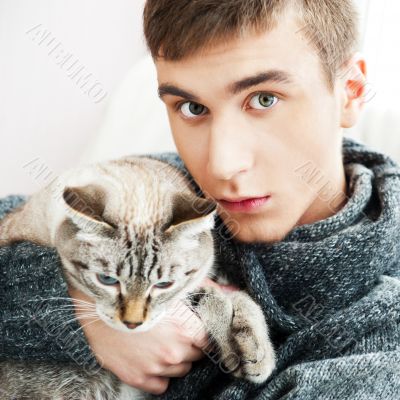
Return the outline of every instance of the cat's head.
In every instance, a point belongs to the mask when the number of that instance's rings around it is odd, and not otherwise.
[[[66,275],[71,284],[92,298],[96,304],[96,310],[100,318],[115,329],[128,331],[132,329],[147,330],[159,319],[172,303],[197,287],[206,276],[214,262],[214,248],[211,232],[214,222],[215,202],[197,197],[188,191],[175,193],[153,184],[152,188],[141,185],[136,195],[134,188],[130,189],[130,196],[125,192],[120,193],[120,202],[115,202],[115,193],[110,197],[110,190],[95,184],[91,184],[83,187],[68,187],[64,189],[63,198],[69,210],[69,215],[60,226],[56,237],[57,249],[62,259]]]

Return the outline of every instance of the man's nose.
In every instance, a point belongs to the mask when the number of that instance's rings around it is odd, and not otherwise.
[[[222,119],[211,124],[208,146],[208,161],[207,170],[214,178],[222,180],[230,180],[239,173],[251,169],[253,162],[253,154],[251,150],[251,139],[245,137],[246,132],[243,126],[239,123],[235,123],[235,120]]]

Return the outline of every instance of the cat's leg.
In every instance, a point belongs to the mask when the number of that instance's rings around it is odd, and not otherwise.
[[[203,351],[214,363],[219,364],[220,368],[226,372],[230,373],[237,368],[236,355],[232,353],[232,347],[230,335],[233,311],[232,303],[229,298],[219,291],[212,287],[206,287],[198,290],[195,295],[191,295],[189,307],[196,313],[203,323],[205,329],[209,335],[209,340]]]
[[[268,329],[264,316],[259,306],[245,292],[239,291],[227,294],[210,286],[199,290],[195,297],[192,297],[192,306],[203,322],[207,331],[210,335],[211,341],[216,343],[218,347],[218,358],[213,353],[210,357],[214,362],[218,362],[224,372],[231,373],[237,377],[246,379],[256,383],[264,382],[271,374],[275,366],[275,356],[272,344],[269,338]],[[212,349],[212,344],[204,350]]]
[[[264,315],[259,305],[254,302],[248,294],[242,291],[238,291],[229,294],[233,307],[233,312],[231,332],[234,347],[241,356],[241,362],[238,368],[233,372],[234,376],[244,378],[257,383],[264,382],[271,374],[275,367],[275,353],[269,337],[268,327],[266,323]]]

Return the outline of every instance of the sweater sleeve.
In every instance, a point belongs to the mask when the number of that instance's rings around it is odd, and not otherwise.
[[[400,398],[400,354],[398,350],[384,352],[378,352],[303,363],[291,367],[287,369],[272,381],[268,388],[263,394],[267,399],[286,400],[306,400],[311,399],[338,400],[391,400]]]
[[[60,258],[54,249],[40,246],[27,242],[23,242],[0,248],[0,359],[7,360],[23,360],[73,362],[87,368],[99,368],[96,359],[90,348],[75,316],[71,299],[68,294],[66,281],[62,272]],[[14,208],[22,204],[27,199],[21,196],[9,196],[0,200],[0,219]]]
[[[348,348],[344,347],[336,357],[332,354],[324,359],[296,362],[292,360],[262,391],[264,398],[278,400],[306,400],[311,399],[338,400],[387,400],[400,399],[400,279],[382,275],[381,282],[367,298],[362,302],[363,308],[351,307],[348,312],[354,311],[352,322],[347,319],[349,326],[356,326],[358,319],[367,321],[363,327],[364,331],[362,335],[357,335],[357,329],[348,329],[342,330],[337,342],[322,339],[331,347],[339,344],[342,339],[352,344]],[[345,338],[347,332],[352,332],[351,337]],[[371,329],[364,329],[367,325]],[[346,321],[342,326],[346,327]]]
[[[263,400],[389,400],[400,399],[400,280],[392,277],[382,276],[381,281],[369,295],[345,310],[338,310],[339,318],[329,317],[320,324],[316,323],[293,335],[297,336],[289,338],[277,352],[277,370],[265,384],[256,386],[245,381],[233,379],[220,371],[218,365],[202,360],[186,377],[172,380],[169,390],[161,396],[161,400],[190,400],[208,398],[217,400],[240,400],[244,399]]]

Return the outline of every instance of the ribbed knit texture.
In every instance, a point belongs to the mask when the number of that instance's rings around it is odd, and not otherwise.
[[[227,240],[221,220],[217,219],[215,234],[218,263],[226,267],[233,281],[246,288],[263,309],[277,353],[277,369],[265,384],[257,386],[224,374],[208,357],[196,363],[185,378],[172,379],[168,392],[158,398],[167,400],[250,399],[276,400],[346,399],[350,400],[400,399],[400,167],[390,158],[346,137],[343,143],[343,157],[348,183],[349,200],[339,212],[330,218],[293,229],[282,242],[271,244],[244,244],[233,239]],[[50,301],[46,303],[47,310],[35,309],[28,300],[36,297],[66,296],[66,286],[59,268],[59,260],[53,250],[24,243],[0,250],[1,323],[0,358],[71,360],[75,357],[92,360],[90,350],[79,330],[79,341],[72,341],[66,353],[52,336],[45,333],[47,324],[61,322],[69,316],[51,311]],[[20,203],[24,198],[9,197],[0,201],[0,217]],[[153,156],[186,170],[179,157],[172,152]],[[39,324],[30,317],[36,314],[43,323]]]

